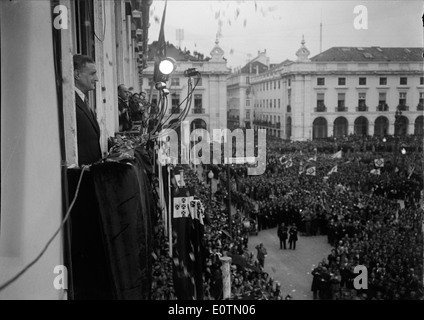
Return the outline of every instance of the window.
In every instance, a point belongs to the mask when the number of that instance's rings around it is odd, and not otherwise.
[[[172,88],[174,86],[180,86],[180,79],[178,78],[171,78],[171,84]]]
[[[250,107],[250,99],[246,99],[246,107]]]
[[[274,89],[276,89],[276,81],[274,81]]]
[[[345,93],[338,93],[338,100],[337,111],[344,111],[345,107]]]
[[[280,103],[280,99],[278,99],[278,108],[279,110],[281,106]]]
[[[267,81],[266,85],[266,89],[268,92],[269,88],[269,83]]]
[[[377,111],[387,111],[388,109],[388,107],[386,103],[386,92],[380,92],[379,95],[379,101]]]
[[[292,86],[291,85],[291,79],[289,77],[288,82],[288,87]]]
[[[248,75],[246,78],[246,84],[250,84],[250,78]]]
[[[195,94],[194,97],[194,113],[204,113],[202,107],[202,94]]]
[[[399,102],[400,110],[406,110],[406,92],[400,92],[399,95]]]
[[[424,85],[424,77],[420,77],[420,85]]]
[[[250,110],[246,110],[246,115],[245,116],[246,120],[250,120]]]
[[[278,89],[280,89],[280,79],[278,82]]]
[[[359,85],[366,85],[366,77],[360,77],[359,80]]]
[[[317,93],[317,112],[321,112],[325,111],[324,97],[324,93]]]
[[[417,107],[417,111],[423,111],[424,109],[424,92],[420,92],[419,95],[419,103]]]
[[[379,84],[382,85],[387,85],[387,78],[385,77],[380,77],[379,80]]]
[[[317,85],[325,85],[325,78],[317,78]]]
[[[172,104],[172,108],[171,112],[174,113],[180,113],[179,106],[180,101],[180,97],[179,94],[175,93],[173,94],[172,95],[172,101],[171,99]]]
[[[358,111],[366,111],[366,93],[359,93],[358,96]]]
[[[338,84],[339,86],[343,86],[346,85],[346,78],[342,77],[343,78],[338,78]]]
[[[275,98],[274,100],[274,107],[275,109],[277,105],[276,100]]]
[[[400,77],[400,85],[407,85],[407,77]]]

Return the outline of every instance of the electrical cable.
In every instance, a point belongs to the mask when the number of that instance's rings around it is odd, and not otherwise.
[[[47,250],[49,246],[54,239],[64,226],[70,215],[70,213],[73,207],[78,195],[80,186],[84,172],[88,167],[89,166],[83,166],[82,169],[79,179],[74,197],[62,222],[59,227],[48,241],[41,252],[39,253],[37,257],[12,278],[7,281],[0,286],[0,292],[17,280],[41,258]]]

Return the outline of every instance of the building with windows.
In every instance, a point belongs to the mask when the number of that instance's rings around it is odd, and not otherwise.
[[[213,129],[222,129],[226,128],[227,118],[227,112],[226,105],[227,101],[226,84],[226,79],[230,71],[227,67],[224,57],[224,51],[220,48],[218,39],[210,53],[210,57],[206,57],[202,54],[195,52],[192,54],[188,51],[184,51],[169,43],[166,46],[166,55],[175,59],[177,64],[176,69],[170,76],[166,86],[170,92],[168,99],[168,110],[167,114],[171,116],[170,120],[180,114],[186,102],[188,83],[188,78],[183,74],[187,70],[193,68],[200,72],[201,77],[197,83],[197,77],[193,77],[193,86],[197,84],[191,97],[192,103],[190,111],[186,119],[189,122],[191,131],[197,128],[202,128],[208,130],[211,134]],[[147,63],[147,67],[144,72],[143,90],[147,92],[147,97],[156,104],[158,100],[158,93],[153,82],[154,68],[154,54],[156,51],[157,41],[154,41],[149,47]]]
[[[255,92],[267,92],[267,97],[255,94],[255,126],[268,129],[268,134],[282,138],[300,140],[323,138],[332,136],[337,137],[351,134],[368,135],[423,134],[423,114],[424,88],[422,48],[333,47],[309,59],[309,51],[302,39],[302,46],[297,52],[297,60],[251,78],[251,83]],[[281,99],[284,106],[278,114],[274,114],[274,99]],[[267,90],[276,81],[281,81],[281,89],[277,94]],[[273,126],[280,115],[282,121],[280,131]],[[401,113],[398,126],[395,126],[395,116],[397,109]]]
[[[250,80],[251,76],[256,75],[268,70],[273,65],[270,65],[269,59],[266,55],[266,50],[262,51],[258,51],[258,56],[251,60],[242,68],[238,68],[230,74],[227,80],[228,127],[230,129],[239,128],[251,128],[253,119],[253,95],[252,88],[250,84]]]

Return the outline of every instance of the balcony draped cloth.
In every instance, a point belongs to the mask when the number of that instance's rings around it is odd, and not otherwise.
[[[84,258],[82,262],[80,257],[73,254],[73,263],[76,257],[77,268],[73,268],[74,277],[76,281],[76,299],[107,299],[130,300],[142,300],[150,298],[152,265],[152,231],[151,218],[154,210],[152,192],[148,174],[151,169],[150,165],[142,150],[137,149],[134,153],[135,159],[128,163],[108,162],[92,165],[90,174],[87,178],[91,187],[83,198],[87,203],[78,205],[84,209],[83,216],[90,216],[90,223],[84,224],[81,220],[77,224],[78,228],[72,230],[73,244],[78,243],[76,250],[82,251]],[[80,215],[80,220],[82,212],[72,212]],[[94,277],[94,283],[91,278],[97,273]]]

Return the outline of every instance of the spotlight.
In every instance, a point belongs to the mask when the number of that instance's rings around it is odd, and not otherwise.
[[[155,87],[157,90],[161,90],[166,88],[166,83],[164,82],[157,82],[155,85]]]
[[[167,75],[171,74],[176,68],[176,60],[170,57],[165,57],[159,64],[159,69],[162,74]]]
[[[189,77],[196,76],[200,74],[197,70],[196,68],[190,68],[185,71],[184,70],[184,75],[185,77]]]
[[[169,79],[169,75],[176,69],[176,60],[170,57],[166,57],[161,60],[156,62],[154,68],[154,81],[157,82],[165,82]]]

